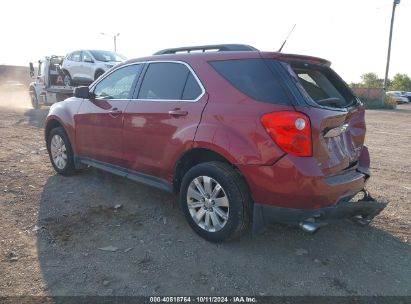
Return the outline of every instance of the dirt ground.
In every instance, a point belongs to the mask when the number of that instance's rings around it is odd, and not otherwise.
[[[240,240],[221,244],[212,244],[198,237],[189,227],[179,209],[173,206],[174,196],[97,170],[87,169],[71,177],[55,175],[46,153],[43,135],[43,125],[48,109],[34,110],[29,108],[24,95],[0,98],[0,296],[31,295],[252,295],[411,295],[411,219],[410,215],[411,197],[411,105],[399,106],[397,110],[367,111],[367,142],[372,158],[372,176],[368,188],[376,199],[390,203],[369,227],[360,227],[348,222],[343,222],[323,228],[314,236],[295,228],[273,224],[258,235],[248,235]]]

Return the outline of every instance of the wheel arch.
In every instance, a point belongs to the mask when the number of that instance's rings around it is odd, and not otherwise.
[[[76,154],[75,139],[74,132],[74,128],[69,124],[65,124],[58,116],[54,115],[50,115],[47,119],[45,125],[45,132],[44,134],[46,143],[52,129],[59,127],[63,128],[67,136],[71,146],[74,154]]]
[[[63,125],[56,119],[51,119],[47,121],[45,128],[46,144],[49,155],[50,160],[53,166],[57,173],[64,175],[71,175],[76,168],[74,155],[71,146],[71,142],[68,136],[68,134]],[[66,156],[65,161],[60,157],[55,158],[52,154],[52,150],[51,148],[52,142],[50,138],[52,136],[56,136],[56,135],[60,136],[66,149],[58,151],[61,153],[65,153]],[[63,167],[59,166],[63,165]],[[62,146],[58,147],[61,148]]]
[[[53,104],[50,108],[45,124],[45,133],[46,139],[49,134],[50,130],[59,123],[59,125],[63,128],[67,135],[71,145],[74,154],[76,155],[77,151],[75,141],[75,120],[74,116],[78,111],[84,99],[80,99],[72,97],[69,102],[64,101]]]
[[[173,183],[172,188],[174,193],[178,193],[180,190],[181,183],[184,176],[187,171],[194,166],[201,163],[213,161],[220,161],[225,163],[229,165],[235,169],[243,179],[248,188],[249,188],[246,180],[239,168],[228,159],[219,153],[208,148],[195,147],[187,151],[178,159],[174,168],[173,175]]]
[[[29,89],[29,93],[31,92],[35,92],[34,93],[38,99],[39,97],[39,91],[40,89],[34,82],[30,84]]]
[[[101,73],[100,76],[106,72],[101,68],[97,68],[94,74],[94,80],[98,79],[97,78],[96,76],[100,73]]]
[[[63,73],[69,75],[71,78],[71,75],[69,71],[65,68],[63,68],[61,69]]]
[[[44,132],[46,143],[48,139],[50,134],[51,130],[55,129],[53,128],[62,127],[64,130],[64,127],[59,120],[55,118],[51,118],[46,122],[45,129],[45,134]]]

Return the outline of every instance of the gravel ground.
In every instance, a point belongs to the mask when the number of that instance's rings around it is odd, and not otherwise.
[[[174,203],[176,198],[161,191],[89,168],[69,178],[56,175],[50,164],[44,147],[43,126],[48,109],[32,110],[22,103],[20,108],[0,107],[0,296],[31,295],[307,295],[411,295],[410,203],[411,191],[411,163],[409,159],[411,148],[411,105],[399,106],[397,110],[367,111],[367,144],[371,152],[373,176],[368,188],[376,199],[389,202],[388,207],[366,228],[343,222],[323,228],[316,235],[309,235],[298,229],[274,224],[255,236],[250,234],[240,240],[219,244],[211,244],[195,235]]]

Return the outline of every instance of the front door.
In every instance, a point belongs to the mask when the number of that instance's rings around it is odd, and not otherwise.
[[[81,80],[81,51],[75,51],[77,52],[73,52],[70,56],[70,59],[66,61],[65,65],[67,70],[68,70],[73,81],[74,82]]]
[[[94,74],[95,64],[93,58],[89,52],[87,51],[82,51],[82,61],[79,74],[85,79],[92,82],[93,80],[94,82]]]
[[[75,115],[76,131],[76,145],[79,157],[87,157],[96,160],[116,165],[123,166],[122,156],[123,152],[123,144],[122,133],[124,118],[124,112],[130,100],[142,68],[142,64],[135,64],[122,67],[117,69],[105,77],[91,88],[92,99],[83,101],[77,115]]]
[[[197,127],[200,121],[202,112],[207,102],[207,95],[203,87],[189,66],[180,62],[153,62],[148,65],[136,99],[131,100],[125,111],[124,134],[125,149],[124,154],[125,166],[132,170],[170,180],[169,174],[177,158],[193,141]]]

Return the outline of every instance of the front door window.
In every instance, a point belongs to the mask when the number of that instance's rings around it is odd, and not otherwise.
[[[136,64],[134,65],[126,66],[119,69],[110,74],[97,84],[94,89],[95,99],[130,99],[133,93],[134,87],[142,68],[142,64]]]

